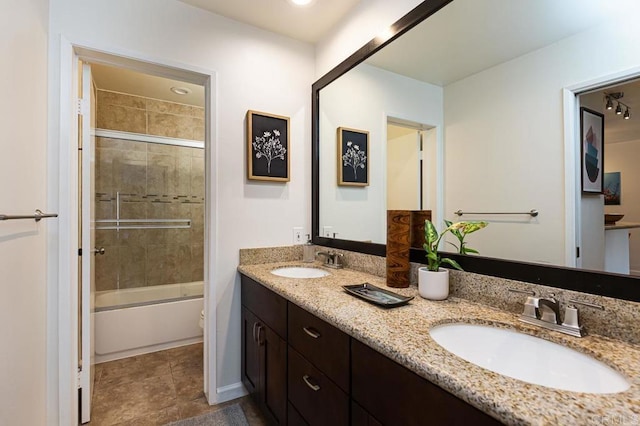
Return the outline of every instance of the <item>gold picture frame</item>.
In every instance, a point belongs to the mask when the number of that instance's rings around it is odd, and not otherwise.
[[[337,128],[337,154],[338,186],[351,186],[364,187],[369,185],[369,132],[367,131],[344,127]]]

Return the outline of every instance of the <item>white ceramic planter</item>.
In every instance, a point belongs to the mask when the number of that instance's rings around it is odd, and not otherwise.
[[[419,286],[419,293],[421,297],[432,300],[443,300],[447,298],[449,293],[449,270],[444,268],[440,268],[439,271],[430,271],[425,267],[421,267],[419,270],[418,282]]]

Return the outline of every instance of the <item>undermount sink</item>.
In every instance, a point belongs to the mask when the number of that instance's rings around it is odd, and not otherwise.
[[[625,377],[605,364],[570,348],[536,337],[506,329],[482,325],[462,323],[453,323],[433,327],[430,331],[431,337],[441,346],[450,352],[476,365],[500,374],[534,384],[562,390],[588,393],[603,394],[623,392],[631,386]]]
[[[285,267],[272,270],[271,273],[277,276],[291,278],[300,278],[304,279],[309,278],[319,278],[324,277],[330,275],[330,273],[324,270],[318,268],[304,267]]]

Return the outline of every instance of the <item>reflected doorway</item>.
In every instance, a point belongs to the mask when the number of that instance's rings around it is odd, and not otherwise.
[[[433,215],[436,211],[437,169],[437,130],[435,126],[389,117],[387,121],[386,172],[386,202],[387,210],[432,210],[432,220],[437,220]]]

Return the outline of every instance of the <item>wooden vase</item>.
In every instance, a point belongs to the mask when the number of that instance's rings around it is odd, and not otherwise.
[[[422,249],[425,242],[424,231],[425,220],[431,220],[432,215],[430,210],[418,210],[416,211],[411,211],[411,247],[414,248]]]
[[[386,261],[387,285],[390,287],[401,288],[405,288],[409,286],[410,261],[409,263],[411,224],[411,212],[407,210],[387,210],[387,244]]]

